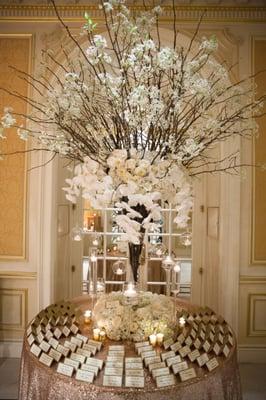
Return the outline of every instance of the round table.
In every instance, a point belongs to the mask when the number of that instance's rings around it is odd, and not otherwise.
[[[149,373],[148,369],[144,368],[145,380],[145,387],[140,389],[122,387],[118,388],[105,387],[102,385],[103,375],[102,370],[92,384],[87,383],[76,380],[75,377],[67,377],[56,372],[56,365],[49,367],[41,363],[37,357],[30,351],[30,346],[27,339],[27,335],[25,332],[22,354],[20,376],[19,399],[24,400],[116,400],[171,400],[175,399],[190,400],[241,400],[242,398],[237,356],[235,334],[233,345],[230,349],[229,357],[218,356],[219,367],[210,372],[205,368],[200,368],[194,362],[193,365],[197,373],[197,377],[185,382],[178,382],[176,385],[163,388],[157,388],[154,381]],[[76,299],[71,302],[83,312],[89,308],[91,300],[88,296],[83,296]],[[104,344],[103,349],[96,354],[96,358],[106,359],[108,344],[121,344],[121,342],[116,342],[107,340]],[[199,308],[182,301],[178,301],[178,307],[189,312],[196,312]],[[133,343],[129,342],[122,342],[125,346],[126,352],[126,356],[136,356]],[[81,324],[80,329],[82,334],[86,336],[91,336],[90,328]]]

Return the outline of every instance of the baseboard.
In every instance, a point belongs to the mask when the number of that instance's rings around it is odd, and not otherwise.
[[[1,341],[0,341],[0,358],[19,358],[21,357],[22,347],[22,341],[15,342]]]
[[[266,363],[266,347],[254,347],[248,346],[238,345],[238,357],[239,363]]]

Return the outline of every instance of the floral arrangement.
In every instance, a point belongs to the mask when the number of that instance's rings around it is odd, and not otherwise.
[[[232,83],[229,76],[230,68],[214,59],[218,44],[214,36],[199,38],[199,24],[187,48],[179,46],[175,2],[173,0],[173,44],[165,46],[161,40],[159,22],[163,10],[159,5],[142,13],[132,12],[122,0],[108,0],[100,4],[105,22],[106,36],[96,33],[97,26],[86,13],[82,32],[87,42],[81,45],[61,18],[52,0],[56,13],[76,51],[75,56],[64,47],[62,58],[54,56],[52,51],[46,52],[46,69],[41,77],[30,76],[18,70],[20,76],[31,84],[35,96],[23,98],[30,110],[22,126],[17,122],[18,114],[7,107],[1,119],[0,138],[5,139],[5,130],[15,126],[22,141],[32,136],[39,145],[33,148],[49,150],[53,157],[58,154],[73,161],[73,178],[67,180],[66,195],[70,201],[76,202],[78,196],[88,199],[93,207],[97,209],[114,204],[121,212],[115,219],[124,234],[122,239],[137,245],[142,242],[143,233],[150,229],[155,230],[161,217],[161,207],[164,202],[172,205],[177,211],[175,221],[179,227],[185,227],[188,223],[193,202],[192,178],[202,173],[222,171],[235,172],[239,164],[237,154],[231,154],[222,159],[211,159],[208,152],[219,142],[236,137],[250,138],[256,133],[257,127],[253,117],[260,114],[265,95],[254,101],[254,91],[249,84],[251,78]],[[18,97],[19,93],[9,93]],[[52,81],[47,80],[48,73]]]
[[[109,339],[114,340],[124,340],[141,341],[145,340],[153,333],[163,333],[165,337],[172,337],[174,334],[174,324],[173,320],[174,310],[174,303],[170,298],[163,295],[154,294],[150,292],[139,292],[136,301],[128,301],[122,292],[111,292],[113,293],[103,295],[99,298],[93,310],[93,318],[95,325],[100,328],[104,328]]]

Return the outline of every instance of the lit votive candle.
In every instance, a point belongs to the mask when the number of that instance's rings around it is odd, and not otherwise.
[[[123,271],[119,266],[116,271],[116,274],[119,275],[123,275]]]
[[[103,330],[101,330],[99,334],[99,339],[100,341],[104,341],[106,338],[106,332]]]
[[[132,297],[136,296],[137,293],[136,292],[135,285],[133,283],[129,283],[125,291],[124,290],[124,295],[127,297]]]
[[[157,333],[156,337],[157,343],[157,344],[161,346],[163,343],[164,338],[164,334],[160,333]]]
[[[91,310],[86,310],[84,313],[84,321],[86,324],[90,324],[91,320],[91,316],[92,314]]]
[[[94,328],[93,331],[93,339],[98,341],[100,338],[100,334],[101,330],[98,328]]]
[[[179,323],[180,327],[184,328],[182,327],[184,327],[186,322],[184,317],[180,317],[182,318],[179,318]]]
[[[157,337],[156,334],[152,334],[149,336],[150,344],[153,346],[155,346],[157,341]]]
[[[98,261],[97,260],[97,256],[96,255],[92,255],[91,257],[91,261],[94,262]]]

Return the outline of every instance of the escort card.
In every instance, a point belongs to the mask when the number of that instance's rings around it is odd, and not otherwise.
[[[128,374],[125,378],[125,387],[142,388],[144,388],[144,377],[134,376],[128,376]]]
[[[40,344],[44,339],[44,336],[41,331],[37,336],[37,339]]]
[[[219,366],[218,359],[217,361],[216,357],[215,357],[211,359],[206,363],[206,365],[209,371],[211,371],[218,367]]]
[[[94,374],[95,373],[84,370],[78,369],[76,372],[76,379],[82,381],[90,383],[92,383],[94,379]]]
[[[56,350],[63,354],[66,358],[67,357],[69,353],[70,349],[60,344],[58,345]]]
[[[162,361],[164,361],[168,359],[169,358],[175,357],[175,353],[172,349],[171,351],[169,351],[165,353],[161,353],[161,357]]]
[[[180,372],[180,371],[188,369],[188,365],[186,361],[185,361],[175,364],[172,365],[172,369],[175,375],[176,374]]]
[[[203,348],[206,353],[208,353],[210,351],[211,347],[210,343],[207,341],[205,341],[203,345]]]
[[[70,327],[71,332],[75,334],[77,334],[79,330],[78,326],[74,324],[73,323]]]
[[[224,353],[225,357],[229,357],[228,356],[230,352],[230,350],[228,346],[226,344],[223,349],[223,355]]]
[[[200,349],[202,346],[202,342],[197,338],[194,342],[193,344],[196,349]]]
[[[108,355],[106,359],[106,361],[124,361],[124,355]]]
[[[229,333],[228,337],[228,341],[232,347],[233,345],[233,338]]]
[[[49,367],[50,367],[53,361],[53,358],[48,355],[44,353],[42,353],[39,359],[39,361]]]
[[[53,339],[53,333],[50,331],[52,330],[48,330],[45,334],[45,338],[49,341],[52,337]]]
[[[48,322],[46,326],[45,325],[44,329],[46,333],[48,330],[52,330],[50,329],[52,328],[50,323]]]
[[[156,356],[156,351],[154,350],[150,350],[152,351],[146,351],[142,353],[141,354],[141,358],[145,360],[145,358],[148,358]]]
[[[190,379],[196,378],[196,373],[194,368],[189,368],[189,369],[182,371],[180,371],[179,375],[182,382],[185,381],[189,380]]]
[[[164,361],[162,362],[148,364],[150,365],[148,367],[150,372],[151,371],[154,369],[167,367],[166,366],[166,365]]]
[[[70,360],[71,359],[75,361],[77,361],[81,363],[85,363],[86,357],[82,355],[76,353],[72,353],[70,356]]]
[[[76,344],[78,347],[82,347],[83,342],[82,340],[75,337],[71,337],[71,339],[70,339],[72,343]]]
[[[56,360],[58,363],[61,358],[62,354],[56,350],[52,348],[51,350],[50,348],[49,355],[50,356]]]
[[[205,340],[205,338],[206,334],[204,330],[201,330],[200,333],[200,335],[199,335],[201,339]]]
[[[219,332],[218,339],[221,344],[223,344],[224,339],[224,335],[223,335],[220,333]]]
[[[170,374],[169,368],[167,367],[163,367],[165,368],[161,368],[153,369],[152,371],[152,375],[154,379],[159,376],[168,375]]]
[[[62,335],[62,333],[60,329],[58,328],[57,327],[54,331],[54,335],[58,340]]]
[[[149,365],[149,364],[157,362],[161,362],[161,360],[160,356],[152,356],[154,357],[149,357],[145,359],[145,366],[148,367]]]
[[[214,341],[214,336],[213,332],[210,332],[209,337],[212,342]]]
[[[133,363],[127,363],[126,366],[127,369],[142,369],[143,367],[142,361],[141,363],[136,362],[136,363],[131,362]]]
[[[93,340],[90,339],[87,344],[92,345],[94,345],[100,352],[102,345],[102,343],[97,341]]]
[[[177,356],[170,358],[169,357],[166,361],[168,367],[170,367],[174,364],[182,362],[181,358],[178,354]]]
[[[200,358],[200,353],[198,349],[195,350],[188,354],[188,356],[191,362],[194,362],[199,356]]]
[[[87,358],[86,363],[88,365],[95,366],[99,368],[100,369],[104,368],[103,367],[103,365],[104,361],[99,359],[93,358]]]
[[[108,376],[104,375],[103,380],[103,386],[120,387],[122,386],[122,376]]]
[[[170,346],[171,350],[175,352],[179,350],[179,348],[180,350],[182,346],[180,342],[177,342],[175,343]]]
[[[221,351],[221,346],[217,343],[215,343],[215,344],[212,350],[213,350],[216,355],[220,355],[219,354]]]
[[[31,347],[32,344],[35,340],[34,336],[31,334],[30,335],[27,339],[28,342]]]
[[[35,344],[32,344],[31,348],[30,349],[30,350],[36,357],[40,357],[39,356],[41,352],[41,351],[40,347]]]
[[[26,334],[28,337],[32,332],[33,334],[33,328],[31,324],[27,329]]]
[[[138,363],[142,365],[142,361],[141,357],[126,357],[125,360],[126,365],[129,364],[134,363],[134,364]]]
[[[158,388],[164,387],[171,386],[176,384],[176,381],[174,375],[170,374],[169,375],[161,376],[157,377],[156,380],[156,384]]]
[[[89,351],[82,348],[77,348],[77,349],[76,353],[85,357],[91,357],[91,354],[93,354]]]
[[[106,365],[105,363],[106,368],[123,368],[124,363],[122,362],[124,361],[106,361]]]
[[[80,363],[77,361],[71,360],[73,359],[65,358],[64,363],[66,365],[72,366],[76,371],[79,367]]]
[[[126,369],[125,372],[126,376],[140,376],[140,377],[144,376],[144,372],[143,368],[141,369]]]
[[[87,343],[88,339],[89,338],[85,336],[80,334],[77,334],[76,337],[81,340],[84,342],[82,343]]]
[[[77,345],[71,342],[67,341],[65,341],[64,344],[65,347],[70,349],[72,352],[75,352],[77,348]]]
[[[164,349],[167,350],[169,347],[170,349],[170,347],[174,342],[172,338],[165,340],[163,344],[164,345]]]
[[[43,350],[43,351],[47,353],[49,351],[51,346],[44,340],[40,343],[39,347]]]
[[[141,347],[149,346],[150,343],[147,341],[145,342],[139,342],[135,343],[135,349],[137,349]]]
[[[53,338],[54,337],[50,338],[48,343],[55,349],[56,349],[59,343],[59,341],[55,339]]]
[[[143,347],[139,347],[137,350],[138,355],[141,355],[141,353],[153,350],[153,346],[149,345]]]
[[[189,346],[192,344],[192,340],[190,336],[188,336],[185,341],[185,344]]]
[[[186,345],[187,346],[185,346],[180,349],[179,348],[179,353],[183,358],[187,356],[191,351],[190,347]]]
[[[57,372],[58,372],[64,375],[71,377],[73,373],[73,366],[64,364],[63,363],[59,363],[57,368]]]
[[[42,332],[42,328],[41,325],[38,325],[36,328],[36,333],[37,335]]]
[[[111,375],[112,376],[122,376],[123,374],[123,368],[105,368],[104,373],[107,376]]]
[[[197,333],[195,329],[192,329],[190,334],[194,340],[196,337]]]
[[[99,369],[98,367],[86,364],[82,364],[81,367],[82,370],[84,370],[88,371],[92,373],[96,376],[98,375]]]
[[[68,337],[71,332],[69,328],[66,326],[64,326],[63,330],[62,328],[62,332],[66,338],[67,337]]]
[[[185,340],[185,336],[182,334],[180,334],[177,338],[178,342],[180,342],[182,344]]]
[[[125,352],[125,346],[123,345],[110,345],[109,348],[109,352],[112,351],[116,351],[123,352],[121,351]]]
[[[209,360],[209,358],[207,354],[205,353],[204,353],[199,357],[197,359],[198,365],[201,367],[206,364],[206,362],[210,361]]]
[[[81,347],[85,350],[90,352],[94,355],[95,355],[97,351],[97,347],[93,345],[89,344],[83,344],[83,347]]]

